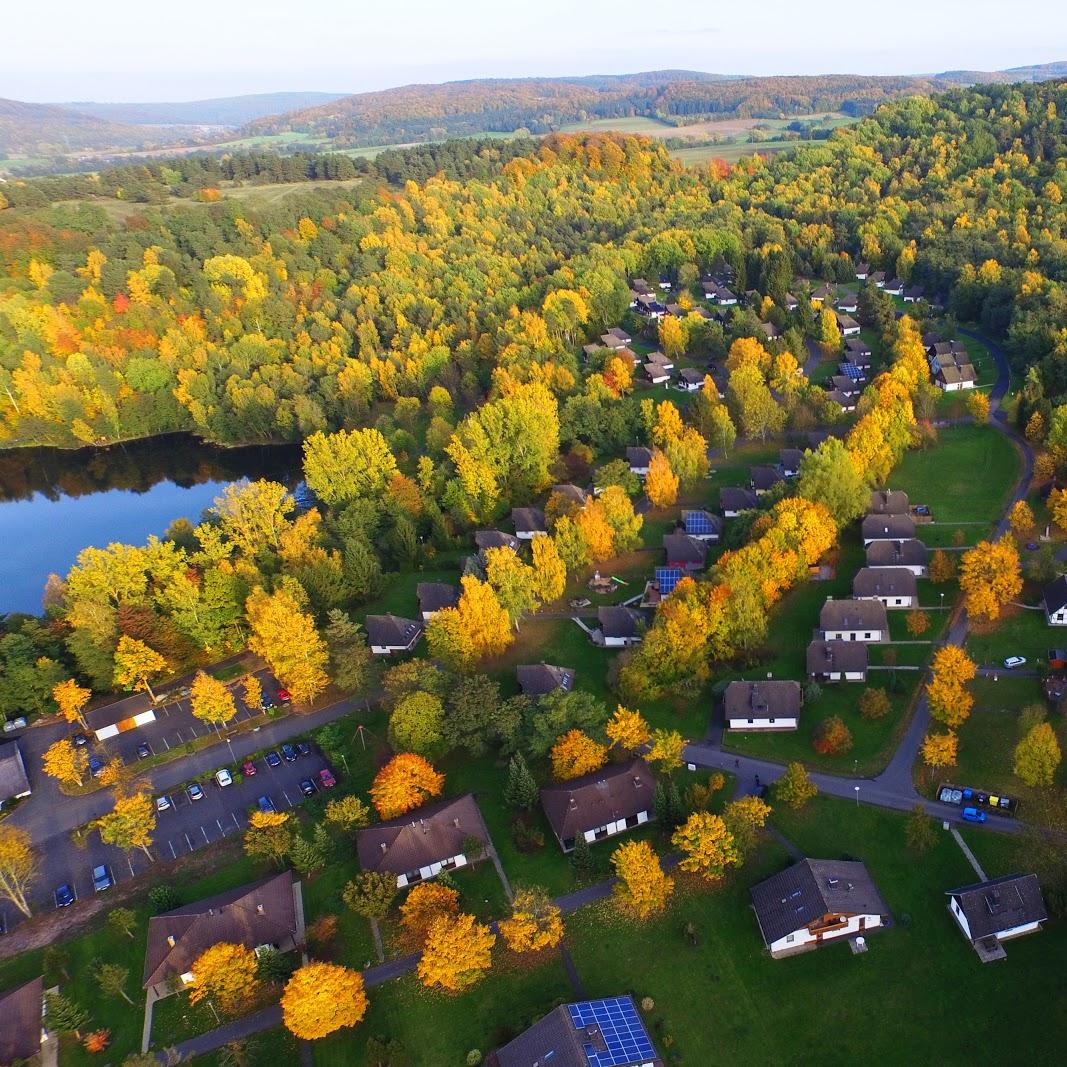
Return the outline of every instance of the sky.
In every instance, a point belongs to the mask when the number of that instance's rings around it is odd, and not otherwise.
[[[780,0],[730,4],[671,0],[406,0],[394,5],[358,0],[189,0],[166,4],[140,0],[42,0],[4,6],[0,97],[44,102],[185,100],[285,90],[360,92],[410,83],[471,78],[630,72],[673,68],[732,74],[912,74],[954,69],[994,69],[1067,59],[1067,23],[1060,0],[899,0],[848,6]]]

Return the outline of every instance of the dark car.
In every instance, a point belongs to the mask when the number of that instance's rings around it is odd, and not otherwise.
[[[279,704],[284,705],[289,705],[291,702],[291,695],[288,690],[282,688],[277,691],[276,697]]]
[[[242,764],[242,774],[246,777],[254,776],[257,772],[255,764],[251,759]]]
[[[257,806],[259,811],[265,813],[276,813],[277,809],[271,798],[267,795],[263,795],[257,798]]]
[[[83,747],[89,745],[89,738],[84,732],[79,732],[74,734],[70,741],[77,747]]]
[[[137,754],[138,758],[142,759],[150,757],[152,755],[152,751],[147,742],[140,742],[137,747]]]
[[[317,792],[316,788],[312,780],[308,778],[299,781],[299,787],[302,793],[306,797],[311,797]]]
[[[297,752],[291,744],[286,743],[281,746],[281,752],[283,757],[286,762],[295,762],[297,758]]]
[[[266,762],[269,767],[274,768],[281,766],[281,759],[276,751],[271,750],[267,753],[265,757]]]
[[[104,768],[105,764],[104,760],[100,756],[92,755],[88,759],[88,767],[90,774],[93,778],[98,777]]]
[[[336,785],[336,779],[333,773],[328,768],[320,771],[319,774],[319,781],[322,788],[331,788]]]
[[[111,874],[107,865],[99,865],[94,867],[92,873],[94,889],[97,893],[111,888],[113,884],[113,880]]]
[[[306,757],[312,755],[312,750],[310,744],[306,741],[298,741],[295,746],[298,757]]]
[[[76,895],[72,886],[68,883],[64,883],[55,889],[54,894],[55,903],[57,908],[64,908],[74,903],[76,899]]]

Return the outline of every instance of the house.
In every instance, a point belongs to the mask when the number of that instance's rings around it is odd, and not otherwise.
[[[415,810],[360,831],[356,834],[356,850],[362,870],[395,874],[397,887],[401,888],[434,878],[443,871],[450,871],[467,865],[479,856],[468,856],[474,838],[480,842],[483,853],[490,844],[489,835],[473,795],[466,795]]]
[[[862,389],[860,382],[846,374],[832,376],[830,380],[831,390],[831,394],[838,394],[846,400],[853,400],[858,396]]]
[[[858,299],[856,294],[850,290],[843,289],[838,292],[836,300],[834,302],[835,308],[840,312],[852,314],[858,312]]]
[[[511,514],[512,522],[515,528],[515,536],[520,540],[531,540],[536,536],[547,533],[547,526],[544,511],[540,509],[531,507],[524,507],[520,508],[513,508]]]
[[[753,730],[776,731],[794,730],[798,728],[802,694],[800,684],[795,681],[782,681],[768,680],[759,682],[733,681],[727,686],[724,696],[724,715],[727,727],[732,730]]]
[[[631,290],[635,293],[641,295],[652,295],[652,290],[647,281],[642,278],[634,278],[631,282]]]
[[[883,516],[890,515],[908,515],[910,511],[910,504],[908,492],[883,489],[885,490],[872,490],[867,511],[868,516],[877,515]]]
[[[861,328],[860,323],[849,315],[837,311],[836,316],[837,324],[842,336],[848,338],[860,335]]]
[[[885,605],[878,599],[840,599],[828,598],[820,612],[819,628],[825,641],[848,641],[879,642],[888,638],[889,630]]]
[[[965,937],[969,940],[983,962],[1004,958],[1006,954],[1001,942],[1039,931],[1048,915],[1037,876],[1014,874],[948,891],[949,910]]]
[[[31,791],[22,755],[18,743],[14,741],[0,743],[0,809],[9,800],[20,799],[30,795]]]
[[[0,1064],[13,1064],[33,1060],[41,1055],[41,1048],[49,1036],[44,1026],[44,983],[42,977],[37,977],[0,995]]]
[[[895,296],[902,296],[905,288],[904,282],[898,278],[894,278],[885,282],[882,288],[888,295]]]
[[[475,532],[474,539],[480,555],[484,555],[489,548],[509,548],[517,552],[519,548],[519,541],[516,536],[497,530],[480,530]]]
[[[779,469],[785,478],[791,478],[796,476],[799,472],[800,465],[804,455],[804,450],[792,448],[780,449],[779,456]]]
[[[836,640],[823,640],[818,638],[810,642],[806,651],[807,676],[818,682],[824,683],[841,681],[852,682],[865,682],[867,677],[868,651],[865,643]]]
[[[912,286],[905,289],[902,295],[904,304],[915,303],[922,299],[924,292],[921,286]]]
[[[585,362],[588,362],[596,357],[598,353],[602,351],[602,345],[595,343],[589,343],[582,346],[582,350]]]
[[[866,281],[870,272],[870,267],[868,263],[864,262],[857,262],[854,269],[856,279],[860,281]]]
[[[764,465],[750,467],[750,484],[757,497],[767,493],[783,480],[783,476],[777,467]]]
[[[435,582],[419,583],[416,587],[416,594],[419,604],[419,613],[423,622],[427,621],[440,611],[455,606],[458,601],[460,592],[457,586],[447,583]]]
[[[905,567],[863,567],[854,575],[853,588],[853,597],[857,599],[875,598],[890,609],[912,608],[918,605],[917,578],[911,570]]]
[[[914,538],[915,526],[914,522],[910,516],[905,514],[872,515],[868,514],[864,519],[861,526],[861,534],[865,548],[875,541],[882,540],[905,540]]]
[[[663,353],[657,350],[650,353],[647,358],[648,363],[658,364],[669,371],[674,369],[675,365],[673,361]]]
[[[913,538],[894,542],[883,540],[873,542],[867,549],[867,566],[877,568],[907,568],[917,577],[926,577],[928,573],[929,557],[929,549],[922,541]]]
[[[602,340],[608,337],[614,338],[621,343],[621,346],[629,346],[632,342],[632,338],[628,332],[618,327],[614,327],[609,329],[605,335],[602,335]],[[620,347],[613,344],[608,347]]]
[[[1067,576],[1061,575],[1045,588],[1043,598],[1043,603],[1048,624],[1054,626],[1067,626]]]
[[[639,757],[626,762],[613,764],[579,777],[546,786],[539,791],[542,807],[562,850],[570,853],[578,836],[592,843],[643,824],[654,817],[655,780],[647,764]]]
[[[766,340],[771,341],[780,338],[781,334],[775,325],[770,322],[762,322],[758,325]]]
[[[650,295],[640,294],[636,297],[636,302],[633,306],[637,314],[654,321],[662,319],[666,313],[666,307]]]
[[[753,887],[751,891],[752,903],[764,942],[773,958],[781,958],[816,948],[829,941],[854,937],[886,925],[890,918],[890,913],[864,864],[858,861],[805,859]]]
[[[551,665],[542,662],[538,664],[520,665],[516,667],[516,677],[523,694],[535,698],[546,695],[559,689],[566,693],[572,689],[575,676],[573,669]]]
[[[758,507],[758,498],[756,493],[751,489],[740,487],[722,487],[719,493],[719,502],[725,518],[733,518],[748,510],[752,510]]]
[[[551,489],[551,495],[557,496],[578,508],[584,507],[589,498],[589,493],[584,489],[578,486],[569,483],[553,485]]]
[[[662,290],[670,290],[672,283],[669,277],[660,274],[658,282],[659,288]]]
[[[642,368],[646,378],[651,384],[656,385],[663,384],[669,381],[670,375],[668,370],[663,364],[649,362],[644,364]]]
[[[867,280],[868,284],[873,283],[877,289],[884,289],[886,279],[885,272],[881,271],[877,271],[868,275]]]
[[[796,311],[799,306],[799,302],[797,297],[791,293],[785,293],[783,301],[784,305],[787,311],[791,312]]]
[[[977,380],[977,373],[971,363],[964,363],[960,365],[942,365],[934,374],[935,384],[945,392],[967,390],[975,388]]]
[[[485,1061],[486,1067],[663,1067],[664,1062],[658,1055],[631,996],[621,996],[559,1005],[503,1047],[489,1053]]]
[[[631,472],[642,478],[648,474],[652,454],[650,449],[640,446],[626,448],[626,456]]]
[[[721,518],[704,510],[682,510],[682,520],[685,533],[691,537],[706,541],[716,541],[720,538],[723,524]]]
[[[834,298],[836,290],[833,286],[827,285],[822,285],[813,290],[811,294],[811,302],[813,305],[818,304],[829,304]]]
[[[613,355],[617,358],[628,361],[633,368],[638,367],[641,363],[640,358],[628,347],[623,347],[614,350]]]
[[[599,339],[600,343],[599,347],[615,350],[627,347],[630,342],[610,332],[601,335]]]
[[[641,642],[647,622],[645,616],[638,611],[622,606],[603,606],[598,609],[598,617],[600,641],[605,647],[627,647]]]
[[[424,628],[422,622],[389,615],[368,615],[365,620],[366,633],[371,652],[376,655],[389,655],[412,650],[422,635]]]
[[[664,534],[662,541],[665,554],[667,567],[678,568],[685,572],[693,572],[703,570],[706,564],[707,544],[703,539],[683,533]]]
[[[89,729],[99,742],[116,736],[120,733],[146,725],[156,720],[156,710],[151,706],[137,711],[131,715],[129,702],[122,700],[85,712],[85,718]]]
[[[869,345],[864,341],[856,337],[851,337],[844,341],[844,349],[850,361],[862,369],[869,368],[872,351]]]
[[[705,377],[705,372],[695,368],[683,368],[679,373],[678,377],[677,388],[682,391],[691,393],[699,391],[703,386]]]
[[[738,304],[738,298],[730,289],[716,281],[704,281],[703,290],[705,299],[719,306],[733,306]]]
[[[848,413],[855,411],[856,407],[856,397],[854,393],[845,393],[837,389],[832,389],[827,393],[828,399],[838,406],[843,412]]]
[[[303,915],[299,884],[289,870],[152,917],[149,921],[143,983],[144,988],[163,998],[178,988],[187,987],[194,979],[191,966],[205,950],[221,942],[240,944],[251,951],[271,947],[280,951],[291,951],[304,942]]]

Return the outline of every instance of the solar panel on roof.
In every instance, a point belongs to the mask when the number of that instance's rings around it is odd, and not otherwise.
[[[657,582],[661,596],[667,596],[672,592],[682,577],[682,568],[657,567],[654,572],[655,580]]]
[[[860,381],[863,377],[862,373],[858,366],[847,362],[842,365],[845,373],[848,378],[853,381]]]
[[[594,1024],[599,1028],[605,1048],[599,1051],[592,1043],[583,1042],[583,1050],[590,1067],[620,1067],[653,1059],[656,1053],[631,1000],[627,996],[567,1005],[571,1019],[577,1030]]]
[[[715,532],[715,528],[709,515],[702,511],[684,512],[684,521],[686,532],[690,534],[711,534]]]

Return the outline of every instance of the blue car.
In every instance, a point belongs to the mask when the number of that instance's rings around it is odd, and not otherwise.
[[[286,743],[281,746],[281,753],[286,762],[295,762],[297,758],[297,753],[293,746],[293,745]]]
[[[267,753],[265,757],[265,760],[269,767],[276,768],[280,766],[282,761],[277,752],[272,750]]]
[[[964,807],[962,811],[962,818],[966,821],[976,823],[985,823],[988,817],[986,812],[980,810],[974,807]]]
[[[64,908],[74,903],[76,899],[76,896],[72,886],[68,883],[64,883],[55,889],[54,893],[55,903],[57,908]]]
[[[91,755],[88,759],[88,767],[90,774],[93,778],[98,777],[105,765],[104,759],[96,755]]]
[[[271,798],[267,795],[263,795],[257,798],[257,804],[259,812],[268,813],[276,813],[277,810],[275,805]]]

